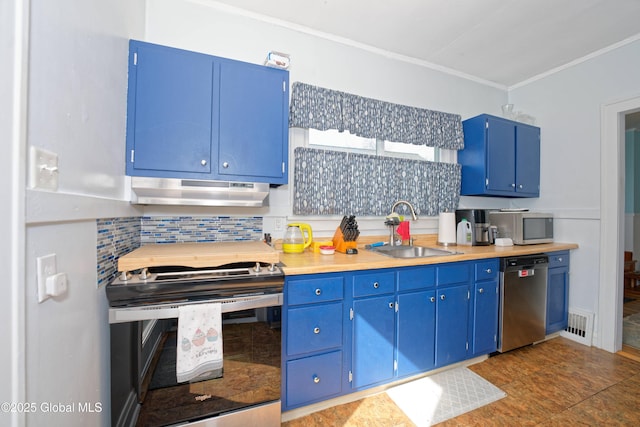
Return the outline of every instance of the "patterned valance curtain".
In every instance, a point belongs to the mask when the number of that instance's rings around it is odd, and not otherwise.
[[[298,82],[294,82],[292,86],[289,121],[289,126],[322,130],[335,129],[341,132],[346,130],[357,136],[404,143],[456,150],[464,148],[461,115],[440,112],[381,101]]]
[[[418,215],[435,216],[444,211],[453,211],[458,207],[461,178],[461,165],[455,164],[423,161],[298,147],[294,151],[294,182],[293,213],[297,215],[335,215],[384,216],[388,215],[393,204],[399,200],[408,200],[413,204]]]

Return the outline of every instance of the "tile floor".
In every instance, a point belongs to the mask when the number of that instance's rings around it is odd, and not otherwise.
[[[506,392],[506,398],[439,424],[441,426],[601,426],[605,425],[628,426],[640,426],[640,362],[601,350],[584,346],[560,336],[540,344],[496,355],[469,368]],[[327,409],[283,423],[283,427],[345,426],[360,427],[410,426],[414,425],[384,392],[355,402]]]

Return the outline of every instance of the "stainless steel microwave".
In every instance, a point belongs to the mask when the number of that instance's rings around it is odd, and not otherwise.
[[[512,238],[514,245],[525,245],[532,244],[549,243],[553,242],[553,214],[524,211],[511,212],[499,211],[489,213],[490,224],[497,227],[497,237]]]

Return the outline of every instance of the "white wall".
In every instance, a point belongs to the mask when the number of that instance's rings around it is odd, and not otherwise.
[[[614,330],[599,330],[606,319],[615,315],[611,309],[600,305],[599,295],[610,293],[623,284],[612,281],[600,282],[600,247],[602,240],[609,236],[601,236],[601,181],[605,181],[613,173],[612,182],[624,181],[624,171],[601,170],[601,150],[610,150],[617,141],[601,140],[601,116],[603,106],[640,95],[640,82],[637,71],[640,66],[640,42],[636,41],[510,91],[510,102],[520,109],[537,118],[537,123],[542,129],[541,168],[541,198],[527,202],[529,206],[542,210],[552,210],[559,218],[557,230],[559,239],[578,243],[581,247],[572,253],[571,270],[570,306],[585,309],[597,314],[594,341],[595,346],[601,346],[606,334],[613,334]],[[614,193],[616,188],[605,189]]]
[[[97,289],[96,258],[96,217],[136,214],[124,200],[124,156],[128,38],[140,36],[144,30],[144,1],[116,0],[107,2],[96,0],[62,0],[54,1],[31,1],[29,61],[28,144],[56,152],[59,157],[59,189],[55,192],[27,190],[26,221],[26,280],[22,289],[25,294],[26,362],[26,401],[36,403],[37,411],[26,415],[26,425],[70,426],[109,425],[109,336],[104,289]],[[67,273],[69,289],[67,295],[37,303],[35,274],[36,257],[56,253],[58,271]],[[80,413],[78,404],[85,402],[102,404],[104,411],[97,413]],[[45,412],[49,404],[75,405],[73,413]],[[21,169],[26,176],[27,167],[23,162]]]
[[[25,339],[24,334],[24,236],[24,161],[26,130],[26,118],[23,112],[26,105],[25,95],[27,86],[26,51],[28,44],[28,3],[17,0],[0,2],[0,82],[0,143],[2,147],[2,156],[0,156],[0,198],[4,205],[0,212],[0,233],[3,237],[0,241],[0,270],[4,274],[3,297],[0,301],[0,340],[3,344],[3,349],[0,353],[0,402],[21,402],[25,400],[24,379],[25,375],[24,354]],[[1,412],[0,417],[0,424],[8,426],[17,426],[24,423],[24,415],[18,412],[11,413]]]

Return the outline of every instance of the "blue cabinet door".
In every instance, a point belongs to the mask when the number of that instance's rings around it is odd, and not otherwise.
[[[353,387],[358,388],[374,384],[392,379],[394,374],[394,352],[395,346],[394,341],[395,309],[394,294],[354,300],[353,305],[354,314],[353,323],[353,344],[352,355],[353,377]]]
[[[467,354],[469,309],[469,284],[453,286],[437,290],[436,303],[436,366],[440,367],[466,359]]]
[[[497,347],[497,341],[499,298],[499,291],[498,280],[475,283],[474,288],[474,298],[472,352],[474,356],[486,354],[496,351]]]
[[[217,127],[217,105],[213,102],[214,92],[215,64],[213,57],[192,52],[131,40],[130,44],[126,152],[126,170],[128,175],[168,176],[167,172],[188,172],[198,174],[210,174],[211,148],[218,134],[212,134],[212,128]]]
[[[220,72],[220,113],[219,146],[217,165],[217,171],[221,176],[261,178],[262,182],[286,183],[287,174],[288,142],[288,71],[234,61],[222,60]]]
[[[502,194],[507,195],[513,193],[515,189],[515,185],[516,165],[514,161],[516,156],[515,133],[514,123],[497,119],[487,118],[487,152],[486,156],[487,168],[487,190],[496,194]]]
[[[540,172],[540,132],[539,128],[522,124],[516,124],[516,176],[515,181],[516,185],[515,190],[521,196],[529,195],[536,198],[539,194]]]
[[[569,263],[570,265],[569,251],[561,251],[548,254],[549,262],[547,292],[546,332],[546,334],[550,334],[565,329],[568,322],[568,299],[569,277]]]
[[[397,373],[399,377],[407,376],[427,371],[433,368],[435,364],[435,321],[436,307],[434,289],[415,292],[399,294],[398,299],[397,353]]]

